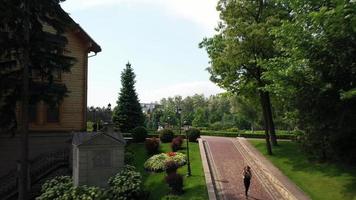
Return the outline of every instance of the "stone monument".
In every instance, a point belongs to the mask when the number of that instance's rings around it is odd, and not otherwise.
[[[106,187],[108,179],[116,174],[124,165],[124,148],[126,143],[122,135],[113,131],[113,124],[109,124],[105,127],[103,132],[83,132],[74,134],[72,142],[72,148],[73,158],[72,162],[73,170],[73,180],[75,186],[82,185]]]

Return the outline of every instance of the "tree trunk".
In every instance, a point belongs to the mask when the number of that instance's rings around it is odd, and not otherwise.
[[[267,115],[267,119],[269,126],[269,130],[271,141],[273,146],[277,146],[278,144],[276,135],[274,122],[273,119],[272,110],[272,106],[270,100],[270,96],[268,92],[264,92],[266,107]]]
[[[266,145],[267,149],[267,153],[270,155],[272,155],[272,150],[270,141],[269,130],[268,116],[266,106],[266,98],[264,98],[264,92],[260,91],[260,97],[261,105],[263,113],[264,124],[265,132]]]
[[[18,199],[20,200],[24,200],[28,199],[28,158],[28,115],[29,93],[29,67],[28,69],[29,61],[29,31],[30,27],[29,16],[28,9],[29,11],[29,2],[26,0],[24,0],[24,43],[23,58],[22,62],[23,70],[23,81],[22,102],[21,123],[21,138],[20,147],[21,151],[20,156],[19,170]]]

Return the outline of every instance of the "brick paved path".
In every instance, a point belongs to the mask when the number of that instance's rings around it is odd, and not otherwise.
[[[215,176],[215,183],[219,191],[219,195],[221,199],[231,200],[234,199],[245,199],[243,182],[242,175],[243,167],[247,164],[244,159],[242,154],[238,150],[235,146],[232,140],[234,138],[210,137],[202,137],[207,142],[208,150],[212,159]],[[250,199],[268,200],[272,198],[263,187],[260,182],[255,175],[253,165],[252,168],[252,177],[250,189],[249,193]]]
[[[213,181],[217,194],[217,199],[230,200],[234,200],[245,199],[244,192],[244,188],[242,176],[243,167],[247,165],[251,166],[253,175],[250,188],[248,199],[257,200],[296,199],[310,199],[302,192],[281,173],[255,150],[247,141],[243,139],[219,137],[202,136],[202,139],[210,166]]]

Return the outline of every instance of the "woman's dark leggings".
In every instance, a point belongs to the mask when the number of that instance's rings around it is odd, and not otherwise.
[[[248,195],[248,191],[250,186],[250,179],[248,178],[244,178],[245,193],[246,197]]]

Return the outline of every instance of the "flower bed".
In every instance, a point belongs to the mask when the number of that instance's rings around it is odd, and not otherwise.
[[[176,162],[179,167],[185,165],[186,163],[186,155],[182,153],[176,152],[170,152],[166,153],[163,153],[155,155],[151,157],[144,163],[144,167],[147,171],[160,172],[165,170],[166,168],[166,162],[173,160],[175,162]]]

